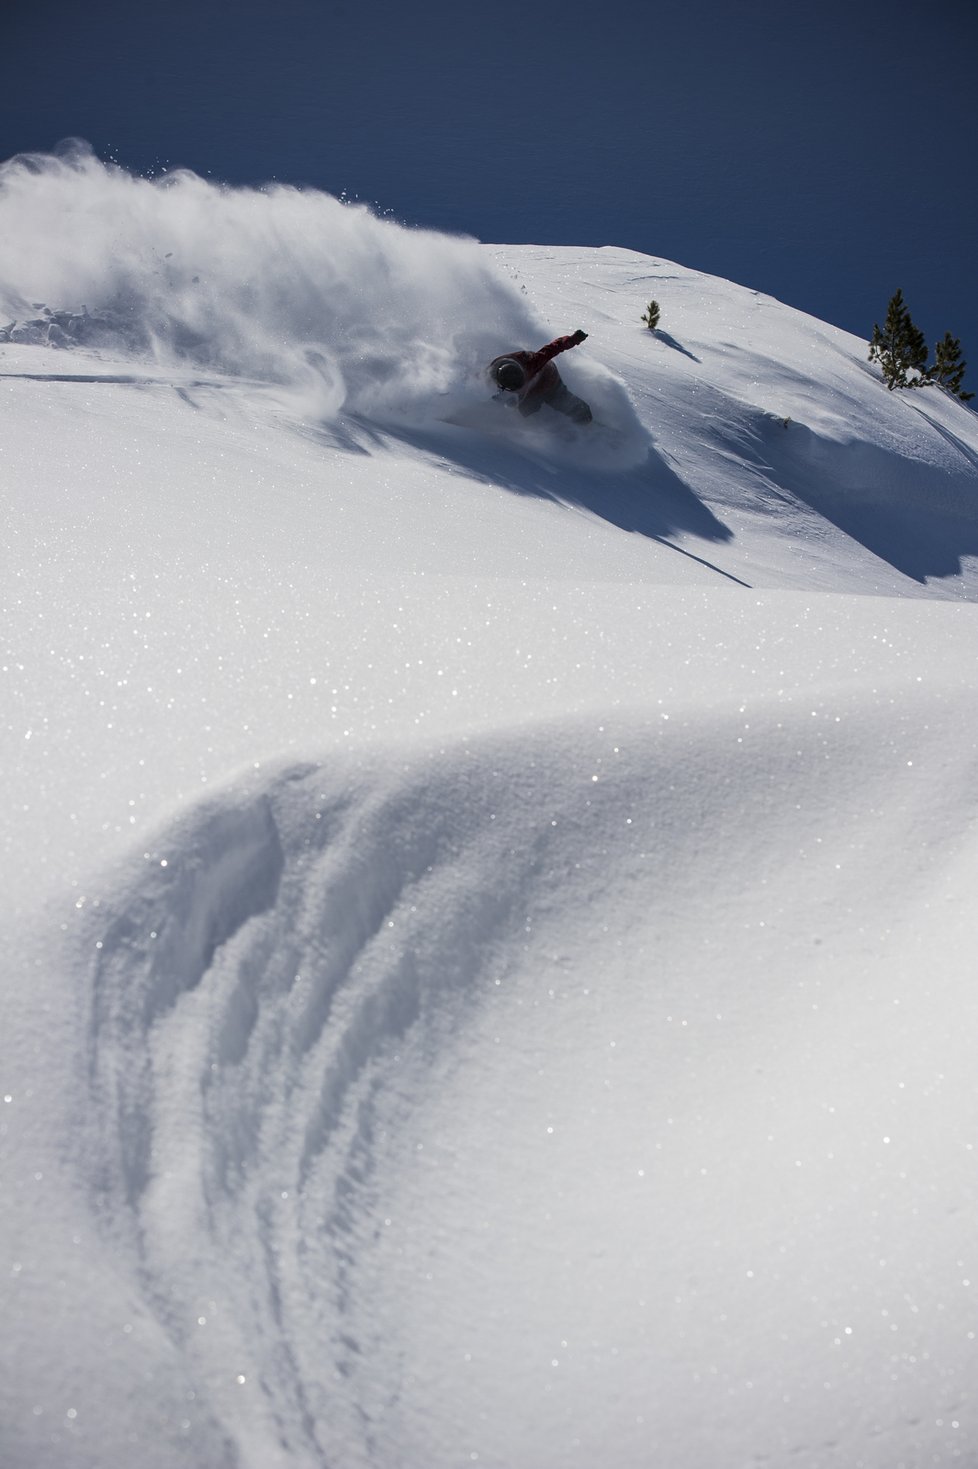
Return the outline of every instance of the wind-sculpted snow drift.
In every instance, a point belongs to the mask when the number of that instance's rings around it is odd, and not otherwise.
[[[489,397],[483,366],[502,350],[541,343],[579,323],[541,324],[513,283],[494,270],[474,241],[399,225],[321,192],[274,185],[258,189],[221,187],[183,169],[149,181],[98,160],[84,143],[71,142],[56,155],[23,155],[0,165],[0,234],[5,238],[0,291],[0,326],[13,341],[121,348],[168,365],[182,362],[276,386],[279,398],[303,418],[334,419],[340,412],[411,425],[444,418]],[[601,367],[577,364],[569,373],[587,393],[602,421],[616,432],[618,458],[644,458],[648,442],[621,383]],[[560,449],[560,440],[542,430],[542,441]]]
[[[968,1224],[951,1225],[925,1182],[957,1154],[955,1139],[928,1136],[928,1065],[917,1066],[904,1036],[933,1025],[913,946],[915,914],[968,886],[967,815],[934,807],[931,782],[901,775],[907,750],[926,769],[939,742],[922,695],[895,751],[888,716],[850,691],[841,725],[815,726],[807,710],[760,709],[736,779],[715,787],[716,761],[736,731],[710,714],[678,723],[624,717],[600,730],[563,724],[391,760],[324,759],[228,791],[160,836],[99,918],[90,1028],[91,1137],[86,1174],[115,1255],[193,1373],[188,1446],[216,1432],[226,1462],[248,1468],[493,1465],[706,1463],[797,1455],[810,1464],[836,1463],[824,1426],[826,1377],[859,1380],[871,1401],[886,1397],[896,1315],[902,1352],[927,1354],[929,1334],[898,1281],[950,1281],[944,1248],[968,1249]],[[923,1422],[934,1396],[951,1395],[964,1348],[905,1379],[899,1444],[932,1443]],[[832,943],[833,904],[891,914],[891,935],[851,964]],[[889,858],[909,842],[941,844],[942,862],[920,885],[903,882]],[[968,1086],[964,1049],[939,1027],[946,1096]],[[779,860],[790,841],[810,852],[806,885]],[[690,988],[691,947],[714,954]],[[860,1420],[848,1444],[868,1447],[873,1430]],[[959,791],[970,771],[946,772]]]

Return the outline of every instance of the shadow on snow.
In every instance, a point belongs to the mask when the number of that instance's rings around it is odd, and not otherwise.
[[[660,541],[674,534],[692,535],[709,542],[730,542],[733,533],[653,450],[640,466],[624,470],[579,467],[540,455],[530,455],[495,438],[448,426],[428,429],[396,429],[396,437],[416,450],[459,469],[478,482],[495,485],[512,493],[543,498],[559,504],[577,506],[625,530]]]
[[[967,445],[916,405],[912,405],[938,435],[960,454],[960,469],[956,470],[904,457],[867,441],[843,443],[823,437],[803,425],[792,424],[786,434],[777,428],[766,433],[767,469],[782,487],[882,560],[916,582],[962,575],[962,558],[978,555],[978,457]]]

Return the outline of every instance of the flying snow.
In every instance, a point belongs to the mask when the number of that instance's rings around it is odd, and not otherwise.
[[[96,158],[86,144],[71,140],[55,155],[21,155],[0,166],[0,228],[5,244],[0,287],[0,313],[12,318],[14,340],[79,341],[128,351],[171,366],[181,363],[277,386],[279,399],[305,418],[331,419],[342,412],[414,424],[448,418],[461,406],[488,397],[483,365],[503,350],[537,346],[576,327],[576,321],[549,327],[534,314],[514,282],[496,270],[474,240],[401,225],[320,191],[272,184],[259,188],[227,188],[182,169],[154,179],[140,178]],[[606,420],[637,442],[645,441],[620,382],[593,364],[583,375]]]

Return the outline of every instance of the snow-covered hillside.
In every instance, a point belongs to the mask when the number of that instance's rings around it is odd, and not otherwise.
[[[939,392],[887,393],[859,340],[753,292],[629,250],[491,246],[404,229],[316,193],[222,191],[188,175],[150,184],[77,153],[0,168],[0,370],[4,625],[0,751],[7,796],[2,832],[0,1461],[11,1469],[409,1469],[797,1465],[802,1469],[968,1464],[976,1460],[976,891],[978,876],[978,419]],[[490,412],[482,364],[580,326],[591,334],[559,367],[600,420],[591,430]],[[657,335],[638,320],[651,297],[663,307]]]

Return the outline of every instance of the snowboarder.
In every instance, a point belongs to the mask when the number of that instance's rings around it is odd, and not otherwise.
[[[586,340],[587,333],[579,329],[571,335],[561,336],[537,351],[514,351],[495,358],[487,367],[489,378],[499,390],[497,397],[513,393],[520,413],[525,416],[533,415],[545,404],[582,425],[593,421],[590,406],[567,388],[551,359]]]

